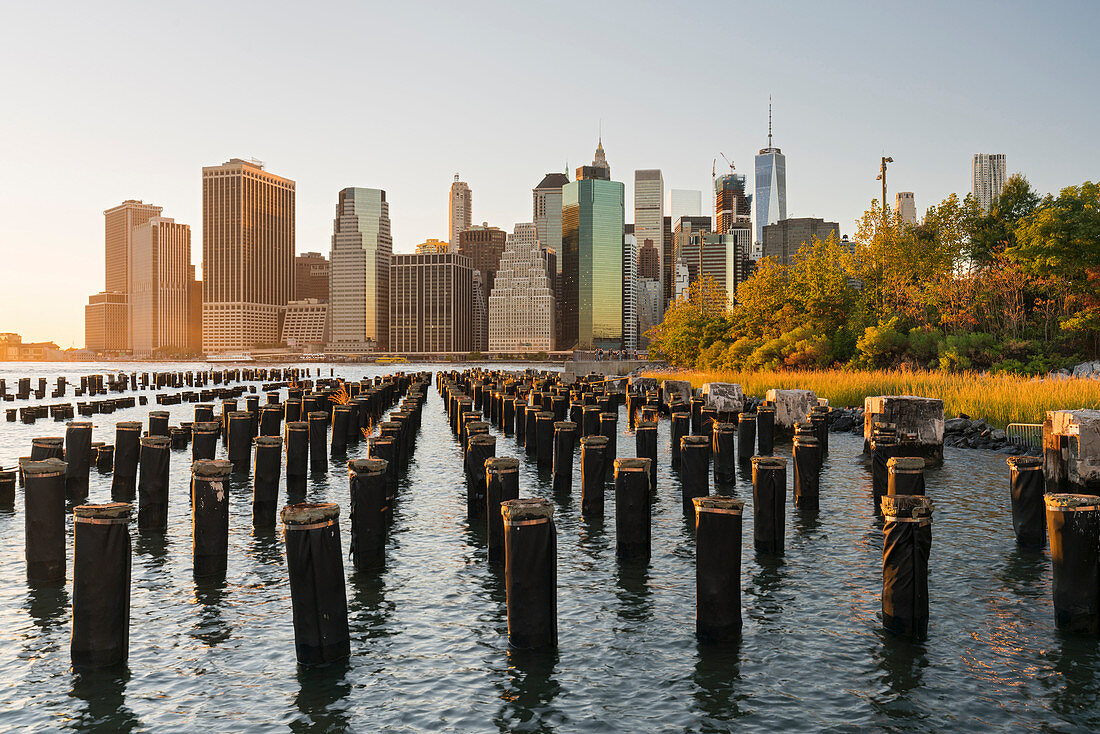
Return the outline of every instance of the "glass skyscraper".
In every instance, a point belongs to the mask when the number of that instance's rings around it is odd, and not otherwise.
[[[353,187],[342,190],[339,194],[332,240],[330,275],[330,338],[334,347],[341,350],[386,349],[389,335],[389,284],[392,249],[392,240],[385,192],[378,189]]]
[[[596,178],[586,178],[567,183],[563,188],[562,218],[563,224],[562,249],[563,347],[619,349],[623,347],[623,272],[625,191],[623,183]]]
[[[763,242],[763,227],[787,218],[785,179],[785,157],[779,148],[769,147],[760,150],[755,159],[755,199],[756,203],[755,242],[758,246]]]

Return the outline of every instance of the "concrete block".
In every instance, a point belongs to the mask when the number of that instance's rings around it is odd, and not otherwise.
[[[914,396],[867,396],[864,402],[864,433],[865,443],[870,442],[874,423],[878,421],[892,423],[896,426],[900,444],[909,448],[905,455],[920,455],[933,465],[943,464],[943,440],[945,425],[943,401],[939,399]]]
[[[680,401],[685,404],[689,404],[692,396],[692,390],[690,382],[674,380],[664,380],[661,384],[661,392],[662,402],[666,405],[670,405],[673,401],[674,397],[679,397]]]
[[[740,412],[744,405],[744,398],[741,384],[732,383],[705,383],[702,387],[702,396],[705,401],[704,406],[715,409],[720,413],[727,413]]]
[[[1044,450],[1044,474],[1048,477],[1063,477],[1069,486],[1060,491],[1095,493],[1100,492],[1100,409],[1049,411],[1044,426],[1044,448],[1053,447],[1054,451]],[[1059,462],[1061,466],[1050,466]]]
[[[795,424],[806,419],[814,406],[818,405],[818,399],[815,393],[809,390],[783,389],[769,389],[765,397],[775,408],[775,426],[783,429],[785,433],[793,432]]]

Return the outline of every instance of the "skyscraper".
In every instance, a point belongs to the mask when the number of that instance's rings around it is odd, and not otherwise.
[[[469,257],[454,252],[442,254],[395,254],[392,259],[390,283],[390,351],[402,353],[470,352],[472,345],[471,313],[473,268]]]
[[[449,227],[451,251],[457,251],[460,234],[472,225],[472,193],[468,185],[460,180],[457,172],[450,188],[449,201]]]
[[[576,176],[577,180],[584,179],[610,180],[610,167],[606,159],[605,152],[602,145],[602,137],[598,140],[598,144],[593,161],[590,165],[578,167],[576,170]]]
[[[470,258],[474,268],[478,273],[478,277],[474,279],[474,294],[476,298],[472,311],[475,318],[475,327],[473,335],[473,349],[481,351],[488,349],[488,299],[494,285],[494,279],[507,241],[507,233],[496,227],[490,227],[486,222],[481,225],[470,227],[460,234],[458,252]]]
[[[702,214],[702,192],[698,190],[671,189],[668,194],[665,210],[666,215],[670,217],[673,224],[680,218],[684,216],[698,216]]]
[[[605,179],[583,176],[563,187],[562,318],[562,348],[585,347],[621,348],[623,340],[623,314],[624,184]],[[602,157],[602,145],[597,151],[597,162]],[[594,166],[584,168],[595,168],[597,173],[606,169]]]
[[[708,278],[719,288],[724,290],[730,304],[734,303],[738,285],[747,277],[749,260],[748,256],[753,230],[748,222],[742,222],[723,234],[700,230],[696,230],[687,236],[679,251],[678,261],[687,267],[689,284],[697,282],[702,278]]]
[[[222,165],[203,168],[203,349],[204,353],[235,352],[251,349],[258,344],[279,342],[279,312],[293,296],[295,243],[295,185],[294,181],[266,172],[262,163],[234,158]]]
[[[715,180],[715,215],[714,226],[715,232],[722,234],[727,233],[736,225],[741,225],[751,221],[751,210],[752,196],[746,193],[746,178],[744,174],[734,173],[731,168],[729,173],[719,176]]]
[[[636,235],[624,233],[622,244],[622,280],[621,343],[619,348],[632,351],[638,348],[638,289],[639,285],[638,270],[639,259]]]
[[[570,181],[565,173],[547,173],[537,186],[533,190],[533,218],[539,242],[543,247],[553,251],[557,255],[559,274],[561,263],[562,227],[562,187]]]
[[[105,292],[126,293],[129,286],[130,271],[129,261],[133,228],[145,223],[154,217],[159,217],[163,210],[161,206],[145,205],[141,200],[126,200],[120,205],[104,211],[105,223]]]
[[[651,239],[646,239],[638,251],[638,271],[639,277],[660,282],[660,254]]]
[[[643,248],[647,242],[651,242],[657,251],[658,263],[657,274],[645,276],[661,281],[663,290],[665,263],[664,220],[664,188],[662,172],[658,169],[641,169],[635,171],[634,198],[635,211],[634,216],[634,235]]]
[[[388,204],[385,191],[379,189],[352,187],[339,192],[332,239],[330,289],[330,338],[333,349],[358,351],[370,348],[385,350],[389,336],[389,284],[392,244]]]
[[[532,223],[517,223],[512,234],[508,236],[506,248],[502,256],[492,292],[489,298],[489,352],[513,353],[549,351],[554,349],[555,329],[555,307],[553,289],[546,249],[539,245],[536,226]]]
[[[1006,179],[1006,156],[1002,154],[989,154],[979,153],[973,155],[972,164],[972,192],[983,212],[989,212],[1003,189]]]
[[[295,283],[294,300],[314,299],[318,301],[327,303],[329,299],[329,291],[331,263],[323,254],[316,252],[308,252],[295,256]]]
[[[128,299],[126,293],[116,292],[100,292],[89,297],[85,310],[85,347],[93,352],[108,351],[125,351],[129,349],[128,333],[121,328],[128,323]]]
[[[790,218],[764,228],[763,255],[772,258],[781,265],[789,266],[802,246],[811,243],[814,237],[824,241],[831,235],[839,242],[839,224],[815,218]]]
[[[772,145],[771,105],[769,101],[769,122],[768,147],[761,149],[755,159],[755,182],[756,224],[753,251],[753,259],[759,259],[763,240],[763,227],[787,218],[787,209],[785,179],[785,158],[780,149]]]
[[[184,353],[191,348],[190,310],[192,274],[191,257],[191,234],[189,225],[176,223],[172,218],[155,217],[133,228],[130,255],[129,303],[130,345],[135,355],[148,356],[163,348]]]
[[[914,192],[897,192],[895,196],[895,209],[902,221],[912,224],[916,223],[915,195]]]

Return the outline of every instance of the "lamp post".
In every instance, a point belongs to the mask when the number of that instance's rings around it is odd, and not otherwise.
[[[883,156],[881,159],[880,172],[876,179],[882,181],[882,206],[884,218],[887,213],[887,164],[894,162],[892,157]]]

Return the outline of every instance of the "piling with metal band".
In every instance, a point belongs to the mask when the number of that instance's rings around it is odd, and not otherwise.
[[[192,463],[191,501],[193,516],[193,574],[195,578],[224,578],[227,568],[229,513],[229,502],[228,479],[234,469],[233,463],[225,460],[201,460]]]
[[[711,449],[713,456],[714,479],[716,484],[730,484],[736,482],[736,467],[735,448],[738,432],[738,425],[733,423],[713,422],[712,427]]]
[[[820,492],[820,469],[821,465],[820,448],[817,438],[811,435],[795,435],[793,445],[793,483],[794,501],[797,506],[812,509],[818,507]]]
[[[228,426],[228,437],[227,452],[228,458],[233,464],[235,472],[248,473],[251,469],[251,447],[253,435],[252,414],[246,411],[233,411],[227,416]]]
[[[486,508],[486,492],[485,461],[495,456],[496,438],[487,433],[472,435],[469,439],[464,462],[467,485],[467,516],[469,520],[484,520]]]
[[[829,431],[828,420],[830,408],[822,405],[812,407],[809,418],[814,428],[815,434],[818,440],[822,457],[827,456],[829,447]]]
[[[518,649],[552,648],[557,646],[556,593],[556,533],[553,521],[553,503],[542,499],[514,499],[501,503],[504,530],[506,598],[509,644]]]
[[[586,405],[582,411],[582,432],[584,436],[596,435],[600,434],[599,426],[600,424],[600,407],[593,405]]]
[[[1052,587],[1056,626],[1063,632],[1095,636],[1100,635],[1100,558],[1097,553],[1100,542],[1100,497],[1093,495],[1056,493],[1044,495],[1047,527],[1053,571]]]
[[[883,577],[882,612],[884,629],[894,634],[918,640],[926,639],[929,614],[928,583],[928,562],[932,540],[931,527],[934,507],[932,501],[925,496],[891,495],[882,498],[881,510],[885,521],[883,533]],[[1095,610],[1096,589],[1094,585],[1093,594]]]
[[[279,482],[281,470],[282,448],[282,439],[278,436],[260,436],[255,439],[255,462],[253,494],[253,523],[255,528],[274,528],[278,505]]]
[[[649,481],[651,460],[647,458],[620,458],[614,460],[614,470],[616,513],[616,556],[620,562],[643,562],[649,560],[651,543],[651,506]]]
[[[691,435],[691,413],[681,411],[672,414],[670,424],[670,461],[672,466],[676,467],[680,466],[681,453],[681,440],[684,436]]]
[[[220,418],[222,433],[222,438],[223,442],[228,442],[228,422],[229,414],[237,411],[237,401],[233,399],[223,399],[221,402],[222,409]]]
[[[267,436],[277,436],[281,435],[281,424],[283,413],[283,407],[275,401],[264,406],[260,411],[260,435]]]
[[[313,411],[308,414],[310,472],[326,472],[328,467],[327,442],[327,413],[320,411]]]
[[[605,490],[608,467],[611,461],[607,448],[608,442],[606,437],[601,435],[581,437],[581,515],[589,519],[604,516]]]
[[[925,483],[924,476],[925,460],[920,457],[910,457],[898,456],[889,458],[887,462],[888,481],[887,490],[887,495],[925,495]]]
[[[696,604],[696,635],[703,642],[728,642],[740,639],[742,627],[740,580],[742,545],[742,521],[744,500],[715,496],[716,497],[694,497],[697,595]]]
[[[461,448],[465,451],[469,435],[468,426],[473,423],[486,423],[486,432],[488,432],[488,423],[481,420],[481,415],[474,411],[469,411],[460,415],[459,426],[459,437]]]
[[[517,397],[514,401],[515,419],[515,435],[517,443],[525,446],[526,426],[526,412],[527,404],[521,399]]]
[[[704,407],[701,413],[700,428],[699,435],[703,435],[708,437],[712,437],[713,431],[713,424],[717,422],[718,416],[716,408]]]
[[[888,472],[887,463],[889,459],[897,455],[898,449],[896,436],[892,429],[888,431],[884,430],[880,431],[876,422],[875,433],[871,442],[871,456],[872,492],[876,516],[881,512],[881,498],[886,496],[888,488]]]
[[[192,424],[192,461],[215,459],[216,456],[217,441],[221,426],[216,422],[199,422]]]
[[[302,421],[290,421],[285,424],[286,432],[287,472],[288,486],[293,481],[304,481],[308,473],[309,437],[309,423]]]
[[[17,478],[18,470],[0,470],[0,510],[5,510],[9,511],[14,509]]]
[[[292,398],[288,398],[284,405],[284,420],[287,422],[299,422],[302,416],[302,403],[301,399]]]
[[[213,405],[209,404],[196,404],[194,408],[194,423],[205,422],[211,422],[215,421]]]
[[[515,429],[516,400],[509,396],[502,397],[502,430],[506,436],[513,434]]]
[[[132,501],[135,495],[139,458],[139,445],[142,429],[142,423],[134,421],[118,422],[115,427],[115,452],[111,494],[113,501]]]
[[[346,451],[348,442],[347,438],[348,428],[351,422],[351,408],[347,405],[338,404],[333,407],[332,427],[331,452],[335,455],[343,455]]]
[[[786,460],[781,457],[753,457],[751,461],[752,470],[754,522],[754,548],[759,553],[774,555],[781,555],[784,551],[786,486]]]
[[[159,436],[149,436],[140,439],[140,453],[138,491],[138,528],[142,530],[156,530],[161,531],[167,529],[168,516],[170,443],[168,438]]]
[[[351,544],[351,554],[356,571],[365,572],[384,567],[389,511],[388,505],[389,497],[388,482],[386,477],[387,462],[381,459],[368,458],[349,461]]]
[[[287,505],[281,512],[285,533],[287,563],[292,601],[296,657],[299,664],[306,666],[318,666],[347,659],[350,653],[347,604],[338,521],[339,507],[333,503]]]
[[[536,455],[538,466],[549,469],[553,466],[553,458],[554,413],[550,411],[543,410],[536,413],[536,422],[535,426],[536,434]]]
[[[569,421],[556,421],[553,425],[554,429],[553,440],[553,459],[552,478],[554,491],[560,493],[570,493],[573,473],[573,459],[577,435],[577,425]]]
[[[149,422],[149,435],[154,436],[168,436],[170,414],[166,411],[152,411],[148,414]]]
[[[739,464],[750,465],[752,456],[756,455],[755,449],[757,426],[755,413],[741,412],[738,417],[737,430],[737,452]]]
[[[72,668],[79,670],[107,668],[125,663],[128,657],[131,563],[131,544],[128,526],[132,506],[124,502],[98,505],[82,505],[74,508],[74,555],[71,651]]]
[[[694,505],[693,500],[698,497],[704,497],[709,495],[709,472],[711,449],[711,441],[705,436],[688,435],[681,438],[680,453],[680,460],[682,500],[685,513],[691,512]]]
[[[659,400],[657,403],[649,405],[643,406],[641,410],[641,420],[644,422],[655,422],[659,420],[660,411],[658,406],[659,404]]]
[[[96,469],[101,473],[108,473],[112,471],[113,467],[114,449],[114,445],[103,445],[98,448],[95,459]]]
[[[25,504],[25,550],[27,565],[27,577],[30,584],[64,581],[66,566],[65,536],[66,462],[52,457],[38,461],[25,460],[21,463],[25,484],[24,500]]]
[[[766,405],[761,405],[757,408],[756,419],[757,447],[758,455],[765,456],[769,456],[773,454],[774,448],[774,432],[775,410],[774,406]]]
[[[38,461],[48,458],[53,458],[64,459],[64,437],[39,437],[32,439],[30,455],[31,460]]]
[[[655,492],[657,487],[656,476],[657,446],[658,427],[656,420],[643,420],[637,423],[635,435],[636,443],[636,457],[649,459],[649,489]]]
[[[608,454],[613,456],[617,455],[617,421],[618,415],[616,411],[606,411],[599,413],[599,434],[608,437]]]
[[[66,490],[68,497],[82,501],[88,494],[91,453],[92,423],[88,422],[69,422],[66,427],[65,442]]]
[[[705,406],[705,399],[701,397],[693,396],[690,402],[691,426],[691,435],[701,435],[702,417],[702,412]]]
[[[172,449],[185,449],[192,431],[179,427],[168,428],[168,436],[170,440],[170,445]]]
[[[501,503],[519,498],[519,461],[511,457],[495,457],[486,460],[484,467],[486,486],[485,492],[486,506],[488,550],[488,562],[494,566],[503,566],[505,562],[505,535],[503,515],[501,511]]]
[[[538,409],[533,406],[528,406],[525,412],[525,425],[524,445],[526,455],[531,456],[535,455],[536,451],[538,435],[536,426],[537,420]]]
[[[1042,459],[1038,457],[1019,457],[1008,457],[1007,462],[1010,469],[1010,490],[1013,524],[1017,543],[1025,548],[1040,549],[1044,545],[1046,524],[1045,517],[1044,493],[1045,489]]]

